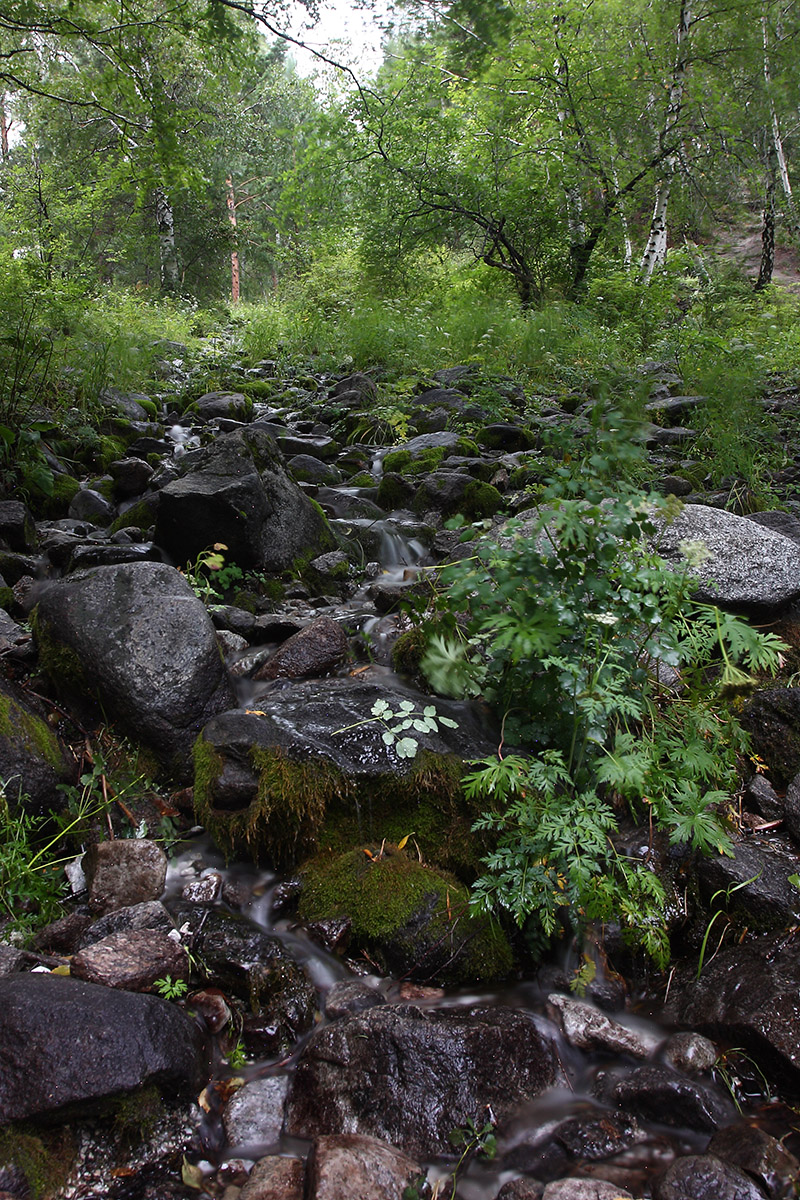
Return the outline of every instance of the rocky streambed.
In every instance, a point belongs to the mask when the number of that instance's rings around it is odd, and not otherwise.
[[[524,397],[509,381],[494,381],[505,402],[503,421],[480,404],[488,384],[467,367],[447,373],[419,395],[404,439],[385,447],[376,385],[369,376],[279,378],[272,363],[241,373],[241,389],[192,397],[185,384],[159,399],[159,422],[131,397],[109,396],[108,437],[115,440],[105,474],[76,481],[55,457],[56,489],[68,511],[33,515],[21,500],[0,503],[2,595],[0,769],[12,815],[57,813],[91,760],[93,738],[125,738],[140,772],[103,815],[80,826],[86,853],[69,869],[72,893],[63,914],[24,944],[7,925],[0,950],[0,1195],[157,1200],[204,1194],[244,1200],[448,1196],[455,1183],[465,1200],[774,1199],[798,1194],[800,1139],[794,1107],[800,1092],[800,892],[791,879],[800,869],[800,688],[780,685],[754,694],[743,711],[759,767],[742,786],[735,856],[700,859],[676,848],[658,860],[674,896],[670,924],[678,965],[662,979],[627,954],[609,929],[594,955],[537,959],[516,932],[469,914],[467,886],[484,851],[459,781],[467,763],[496,749],[499,736],[483,708],[425,694],[413,676],[418,635],[403,610],[410,596],[423,606],[431,566],[454,551],[449,515],[499,520],[530,505],[529,486],[547,469],[546,432],[556,426],[590,437],[591,427],[575,398],[523,415]],[[769,621],[793,645],[800,584],[800,527],[790,508],[746,518],[718,507],[721,497],[693,491],[692,432],[673,423],[703,401],[653,374],[647,443],[663,489],[687,500],[662,550],[679,560],[685,541],[702,541],[710,553],[698,583],[718,603]],[[375,713],[414,713],[415,754],[404,757]],[[629,829],[628,853],[649,853],[649,831]],[[166,828],[175,847],[170,863],[155,835]]]

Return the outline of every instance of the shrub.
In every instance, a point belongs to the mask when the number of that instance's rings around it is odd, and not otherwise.
[[[479,910],[500,904],[522,924],[534,916],[548,938],[566,915],[579,934],[590,922],[619,919],[627,936],[663,964],[668,955],[663,890],[649,862],[627,858],[614,842],[625,809],[669,838],[702,851],[731,852],[724,820],[717,810],[727,802],[736,780],[736,757],[745,744],[739,725],[724,703],[725,693],[748,682],[741,668],[774,670],[779,661],[780,641],[711,606],[693,605],[690,578],[669,568],[650,548],[652,506],[671,504],[608,481],[621,450],[619,431],[609,426],[599,429],[595,451],[588,459],[561,467],[544,493],[545,504],[529,524],[511,520],[495,539],[482,538],[476,555],[446,569],[441,577],[453,633],[431,639],[421,667],[436,690],[455,696],[480,695],[502,720],[505,740],[521,751],[483,761],[465,782],[469,798],[482,797],[490,807],[474,828],[494,831],[499,842],[473,892]],[[667,671],[680,672],[681,690],[666,687]]]

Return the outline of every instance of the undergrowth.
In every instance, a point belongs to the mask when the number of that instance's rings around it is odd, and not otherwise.
[[[670,568],[657,554],[657,520],[671,520],[681,508],[678,502],[644,494],[618,481],[620,458],[635,450],[609,417],[596,433],[593,452],[556,470],[539,510],[525,520],[510,521],[497,536],[482,535],[473,554],[443,570],[440,619],[451,631],[431,637],[421,666],[435,690],[454,697],[482,697],[501,721],[505,739],[497,755],[481,761],[465,780],[467,797],[484,801],[487,810],[473,828],[494,833],[498,843],[472,893],[478,910],[505,909],[522,925],[533,924],[549,939],[567,922],[580,936],[592,922],[619,921],[625,937],[663,965],[669,956],[664,889],[655,872],[654,836],[702,853],[731,853],[726,810],[737,780],[737,760],[746,742],[728,701],[751,683],[749,672],[773,673],[780,666],[782,642],[713,606],[692,603],[693,575]],[[640,859],[620,850],[619,824],[625,813],[652,829],[650,852]],[[686,545],[687,564],[702,571],[700,547]]]

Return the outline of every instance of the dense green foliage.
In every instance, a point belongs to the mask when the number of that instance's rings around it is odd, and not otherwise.
[[[474,891],[479,908],[501,904],[522,924],[533,913],[549,938],[564,914],[579,932],[591,921],[620,920],[626,935],[662,963],[668,958],[664,888],[653,871],[657,846],[643,860],[625,855],[618,838],[623,810],[656,833],[703,852],[730,853],[724,813],[737,777],[737,756],[746,745],[725,696],[750,680],[744,670],[775,671],[780,660],[781,641],[714,607],[691,604],[692,579],[670,569],[657,555],[657,520],[669,520],[677,508],[610,479],[628,447],[617,431],[599,428],[593,452],[582,461],[559,468],[543,495],[544,505],[524,519],[509,522],[497,536],[481,539],[474,554],[442,571],[444,618],[452,624],[452,635],[434,635],[421,665],[436,690],[455,696],[481,695],[502,719],[504,744],[523,749],[487,760],[466,780],[467,795],[484,797],[489,809],[475,828],[495,830],[500,841]]]

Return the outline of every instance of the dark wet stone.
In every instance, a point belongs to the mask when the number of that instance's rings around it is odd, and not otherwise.
[[[80,950],[115,933],[144,929],[159,930],[166,935],[174,930],[174,923],[164,905],[159,900],[149,900],[115,909],[85,927],[73,949]]]
[[[762,773],[757,773],[750,779],[745,788],[743,798],[746,805],[768,821],[782,820],[784,815],[784,803],[780,798],[771,782]]]
[[[319,681],[281,681],[255,699],[253,712],[231,711],[209,722],[195,748],[196,771],[194,795],[197,817],[225,853],[259,853],[281,870],[290,870],[315,850],[329,804],[340,811],[344,805],[377,814],[377,804],[384,796],[396,815],[402,802],[408,806],[409,820],[418,803],[437,803],[449,828],[462,817],[463,802],[456,813],[454,780],[460,772],[460,760],[491,753],[494,745],[484,732],[481,709],[419,694],[396,684],[392,689],[358,678],[334,677]],[[404,701],[419,709],[433,706],[438,717],[455,722],[456,729],[443,724],[436,732],[417,733],[419,756],[405,760],[383,739],[384,725],[368,718],[374,705],[382,699],[394,713]],[[445,849],[449,831],[442,830],[440,849]]]
[[[106,526],[110,524],[114,517],[115,511],[114,507],[101,493],[90,488],[82,488],[73,496],[68,509],[70,517],[83,521],[89,521],[95,525]]]
[[[764,1200],[764,1194],[747,1175],[710,1154],[678,1158],[667,1170],[661,1178],[656,1181],[653,1192],[654,1200]]]
[[[353,1013],[358,1013],[386,1003],[386,997],[380,989],[359,980],[344,980],[336,983],[329,989],[324,1006],[325,1015],[330,1020],[335,1020]]]
[[[25,504],[19,501],[6,500],[0,502],[0,542],[9,550],[21,553],[26,553],[35,549],[37,539],[35,526],[32,514]]]
[[[717,911],[725,911],[742,925],[761,931],[783,927],[796,921],[800,915],[800,891],[788,882],[788,876],[798,869],[797,860],[777,844],[765,842],[760,844],[740,843],[734,846],[733,856],[715,855],[699,858],[697,870],[701,896],[708,908],[708,919]]]
[[[264,666],[257,671],[253,677],[257,681],[281,678],[295,679],[318,677],[330,672],[343,662],[348,653],[349,645],[346,633],[340,623],[326,616],[320,616],[304,629],[296,633],[280,646]]]
[[[192,954],[196,954],[219,987],[246,1002],[251,1015],[245,1021],[245,1040],[250,1045],[246,1029],[251,1030],[253,1048],[260,1038],[266,1037],[270,1047],[265,1053],[290,1045],[313,1024],[316,1007],[316,991],[300,965],[293,958],[279,939],[266,933],[246,918],[217,909],[182,903],[176,906],[179,924],[188,923],[189,927],[185,940]]]
[[[151,465],[139,457],[131,457],[115,461],[110,464],[108,470],[114,482],[113,487],[114,496],[117,500],[130,498],[139,495],[145,491],[154,473]]]
[[[247,412],[248,404],[246,396],[242,393],[218,391],[204,394],[194,401],[198,416],[201,421],[207,421],[217,418],[244,418]]]
[[[743,710],[741,716],[741,723],[751,736],[752,749],[767,765],[770,771],[770,779],[776,788],[785,788],[800,771],[800,688],[776,687],[757,692]]]
[[[648,1064],[636,1068],[621,1078],[610,1076],[603,1081],[602,1094],[604,1099],[647,1121],[702,1131],[713,1131],[730,1118],[733,1110],[716,1092],[664,1066]]]
[[[427,1157],[450,1152],[449,1134],[490,1105],[501,1124],[518,1106],[538,1095],[556,1080],[554,1050],[524,1014],[505,1008],[468,1008],[425,1011],[414,1007],[381,1006],[315,1030],[302,1053],[291,1086],[287,1112],[287,1133],[305,1138],[320,1133],[355,1131],[381,1138],[415,1156]]]
[[[95,568],[50,584],[39,601],[35,623],[42,664],[58,689],[69,699],[94,698],[102,704],[107,718],[115,721],[135,739],[150,745],[174,770],[185,771],[198,730],[215,713],[232,706],[234,698],[231,682],[221,661],[214,630],[202,601],[195,596],[184,577],[172,567],[154,563],[132,563]]]
[[[45,718],[45,710],[27,697],[23,690],[0,677],[0,777],[4,782],[4,794],[13,811],[20,807],[25,811],[40,814],[56,811],[63,807],[63,800],[57,789],[59,784],[73,782],[76,777],[76,764],[70,758],[62,742]]]
[[[281,571],[291,566],[298,556],[333,548],[333,539],[324,517],[287,474],[274,439],[263,428],[253,425],[217,438],[210,447],[184,456],[182,477],[162,488],[156,521],[156,541],[178,562],[192,561],[205,549],[217,542],[227,545],[226,558],[244,567]]]
[[[784,817],[786,829],[796,844],[800,845],[800,775],[796,775],[787,789],[784,804]]]
[[[195,1094],[205,1077],[202,1042],[197,1027],[179,1008],[155,996],[124,992],[59,976],[38,974],[19,974],[0,980],[0,1123],[81,1109],[82,1114],[93,1104],[153,1082],[167,1094],[177,1092]]]
[[[756,1060],[767,1075],[790,1087],[794,1093],[800,1090],[800,940],[796,935],[768,935],[725,948],[704,966],[698,981],[692,976],[683,990],[676,991],[666,1017],[738,1047]]]
[[[708,1147],[708,1153],[715,1155],[726,1163],[743,1171],[757,1182],[770,1200],[792,1200],[797,1194],[797,1186],[800,1181],[800,1161],[776,1139],[744,1119],[717,1132],[712,1138]]]

